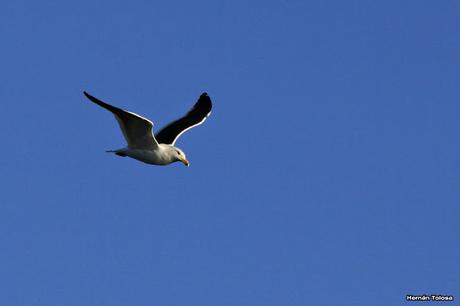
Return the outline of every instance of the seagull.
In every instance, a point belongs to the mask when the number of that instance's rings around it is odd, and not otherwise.
[[[186,131],[203,123],[211,113],[212,103],[210,98],[207,93],[202,93],[198,100],[188,113],[182,117],[170,123],[164,127],[154,136],[152,132],[153,122],[146,118],[135,113],[124,110],[104,102],[96,98],[84,91],[83,93],[89,100],[113,113],[118,123],[127,143],[126,147],[116,150],[110,150],[106,152],[112,152],[119,156],[125,157],[127,156],[148,164],[159,165],[167,165],[179,161],[188,167],[190,163],[187,159],[185,154],[182,150],[175,146],[177,139]]]

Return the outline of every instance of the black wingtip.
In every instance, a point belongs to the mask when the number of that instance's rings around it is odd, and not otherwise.
[[[203,92],[200,96],[198,100],[195,105],[195,108],[199,108],[201,110],[198,112],[204,112],[202,113],[206,114],[210,112],[212,108],[212,104],[211,99],[208,95],[207,92]]]
[[[211,103],[211,99],[208,94],[207,92],[203,92],[200,96],[198,100],[198,102],[202,102],[201,103],[204,101],[208,102],[206,103]]]
[[[84,95],[91,101],[100,105],[100,102],[105,103],[101,101],[88,93],[89,92],[83,91]]]

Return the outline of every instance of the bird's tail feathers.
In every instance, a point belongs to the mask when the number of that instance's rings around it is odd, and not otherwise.
[[[121,150],[108,150],[105,152],[110,153],[114,153],[119,156],[126,157],[127,155]]]

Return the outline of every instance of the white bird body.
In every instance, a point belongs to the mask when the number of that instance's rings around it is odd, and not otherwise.
[[[113,152],[120,156],[127,156],[145,163],[155,165],[167,165],[176,161],[177,161],[173,152],[175,149],[173,146],[165,144],[158,144],[158,148],[154,150],[152,149],[139,149],[126,147],[124,148],[107,152]],[[183,162],[187,165],[188,160]]]
[[[212,103],[207,93],[203,93],[190,111],[184,116],[170,123],[162,129],[154,136],[152,132],[153,126],[153,122],[146,118],[132,112],[126,111],[106,103],[84,92],[85,95],[88,99],[113,113],[118,123],[127,143],[127,147],[121,149],[108,151],[124,157],[127,156],[148,164],[161,165],[167,165],[174,162],[179,161],[183,163],[187,166],[190,164],[186,157],[184,152],[175,146],[176,140],[185,132],[190,129],[203,123],[209,115],[212,107]]]

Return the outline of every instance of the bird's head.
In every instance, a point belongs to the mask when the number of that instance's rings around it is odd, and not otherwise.
[[[185,154],[181,149],[174,147],[174,149],[176,160],[181,162],[185,165],[188,166],[190,165],[190,163],[187,159]]]

